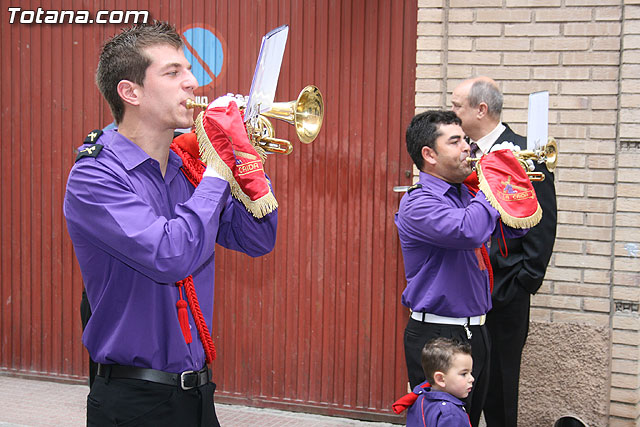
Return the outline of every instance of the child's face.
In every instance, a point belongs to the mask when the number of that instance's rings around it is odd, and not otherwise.
[[[444,374],[444,390],[460,399],[466,398],[471,390],[474,379],[471,374],[472,368],[472,358],[470,355],[462,353],[458,353],[453,356],[451,368]]]

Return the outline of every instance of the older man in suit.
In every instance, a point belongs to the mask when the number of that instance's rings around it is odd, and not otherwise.
[[[504,244],[499,237],[492,236],[490,248],[490,259],[494,276],[494,286],[492,296],[492,307],[487,316],[487,324],[491,339],[491,357],[489,391],[483,411],[488,427],[517,426],[519,376],[522,351],[528,334],[530,305],[530,295],[536,293],[542,284],[552,252],[556,234],[557,210],[553,175],[544,164],[535,164],[535,170],[544,173],[545,181],[532,183],[543,211],[542,220],[523,237],[515,239],[505,239]],[[507,124],[501,122],[503,97],[495,81],[487,77],[476,77],[462,82],[454,90],[452,96],[452,109],[462,121],[462,128],[471,141],[471,154],[476,157],[489,152],[501,143],[510,142],[515,146],[526,149],[526,138],[513,132]],[[500,253],[502,244],[504,256]]]

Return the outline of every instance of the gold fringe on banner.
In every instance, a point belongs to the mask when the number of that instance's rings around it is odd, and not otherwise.
[[[203,122],[204,110],[197,117],[195,121],[195,128],[199,146],[200,156],[207,166],[211,167],[224,179],[229,182],[231,191],[233,197],[242,202],[246,209],[256,218],[261,218],[277,209],[278,205],[277,201],[270,188],[268,193],[256,200],[252,200],[244,192],[236,180],[231,170],[226,163],[222,160],[209,139],[203,127]]]
[[[538,224],[542,217],[542,208],[536,199],[537,210],[531,215],[523,218],[513,216],[506,212],[495,197],[491,188],[482,173],[480,162],[477,161],[476,168],[479,184],[479,188],[484,194],[491,205],[493,207],[499,212],[503,223],[510,227],[522,229],[531,228]]]

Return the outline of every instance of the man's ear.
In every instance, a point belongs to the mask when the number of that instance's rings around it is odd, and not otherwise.
[[[442,388],[443,388],[446,386],[445,381],[445,375],[444,373],[440,371],[436,371],[434,374],[434,380],[435,384]]]
[[[482,102],[477,106],[478,110],[477,117],[480,119],[488,115],[488,106],[486,103]]]
[[[128,80],[121,80],[117,86],[117,90],[119,95],[124,103],[132,105],[139,105],[141,92],[140,90],[140,86]]]
[[[423,146],[422,148],[422,152],[421,152],[424,162],[428,164],[433,166],[437,163],[436,156],[437,156],[437,152],[433,149],[427,146]]]

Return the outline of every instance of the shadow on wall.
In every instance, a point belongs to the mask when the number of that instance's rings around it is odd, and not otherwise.
[[[581,324],[538,322],[531,322],[529,335],[523,353],[520,381],[518,424],[530,426],[587,427],[604,427],[608,425],[610,366],[610,330],[606,327]]]

